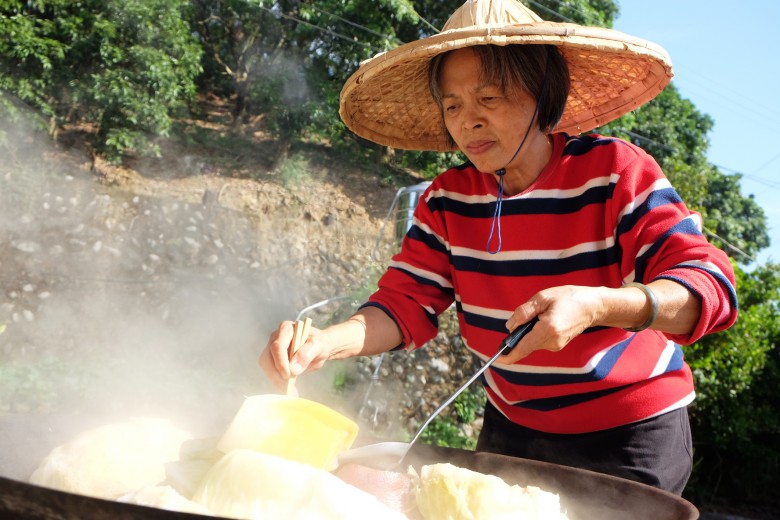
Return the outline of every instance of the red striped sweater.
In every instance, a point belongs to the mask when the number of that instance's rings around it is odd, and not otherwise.
[[[650,330],[634,334],[617,328],[595,327],[587,330],[559,352],[537,351],[513,365],[490,368],[484,378],[489,400],[511,420],[526,427],[553,433],[581,433],[624,425],[687,405],[695,398],[691,371],[684,361],[680,344],[689,344],[706,334],[729,328],[736,320],[737,306],[733,271],[725,254],[709,244],[701,232],[700,216],[686,207],[653,159],[642,150],[621,140],[594,135],[575,137],[555,134],[553,156],[534,184],[518,195],[504,199],[501,213],[502,249],[495,255],[485,251],[498,190],[494,176],[477,171],[471,163],[444,172],[433,181],[416,209],[414,224],[367,304],[380,307],[399,324],[407,349],[422,345],[437,334],[437,316],[455,302],[464,344],[484,361],[492,355],[507,332],[504,324],[515,308],[544,288],[563,285],[619,287],[630,281],[648,282],[661,278],[676,280],[701,298],[702,314],[691,335],[677,337]]]

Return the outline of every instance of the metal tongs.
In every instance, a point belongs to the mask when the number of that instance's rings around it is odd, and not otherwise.
[[[510,353],[524,336],[529,332],[538,320],[535,316],[532,320],[518,327],[504,338],[500,344],[497,353],[491,358],[474,374],[431,413],[418,430],[410,442],[382,442],[368,445],[348,450],[338,455],[339,466],[349,462],[359,462],[377,469],[391,470],[401,465],[411,448],[420,437],[422,433],[433,420],[467,388],[489,368],[500,356]]]

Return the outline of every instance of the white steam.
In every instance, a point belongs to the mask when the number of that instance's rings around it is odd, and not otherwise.
[[[305,297],[294,270],[285,265],[285,244],[275,244],[273,267],[262,261],[269,249],[249,218],[216,205],[165,197],[135,195],[95,183],[89,159],[69,156],[70,152],[51,148],[49,138],[21,120],[0,122],[0,282],[0,363],[0,474],[24,480],[46,452],[88,426],[131,416],[165,416],[206,437],[221,429],[239,408],[244,396],[272,390],[255,362],[269,334],[280,320],[293,318]]]

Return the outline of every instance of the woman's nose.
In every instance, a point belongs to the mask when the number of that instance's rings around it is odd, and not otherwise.
[[[483,126],[485,122],[481,112],[478,107],[470,106],[472,107],[464,107],[463,120],[463,124],[466,129],[470,129],[479,128]]]

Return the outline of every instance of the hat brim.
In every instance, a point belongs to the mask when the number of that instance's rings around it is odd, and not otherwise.
[[[428,66],[430,59],[441,53],[475,45],[547,44],[558,46],[569,68],[571,87],[563,115],[555,130],[575,134],[586,132],[620,117],[654,98],[669,84],[673,75],[671,61],[665,50],[654,43],[610,29],[551,22],[542,22],[533,24],[455,29],[403,45],[365,61],[343,86],[340,101],[340,116],[349,129],[362,137],[382,145],[408,150],[453,151],[443,125],[440,109],[433,99],[428,86]]]

